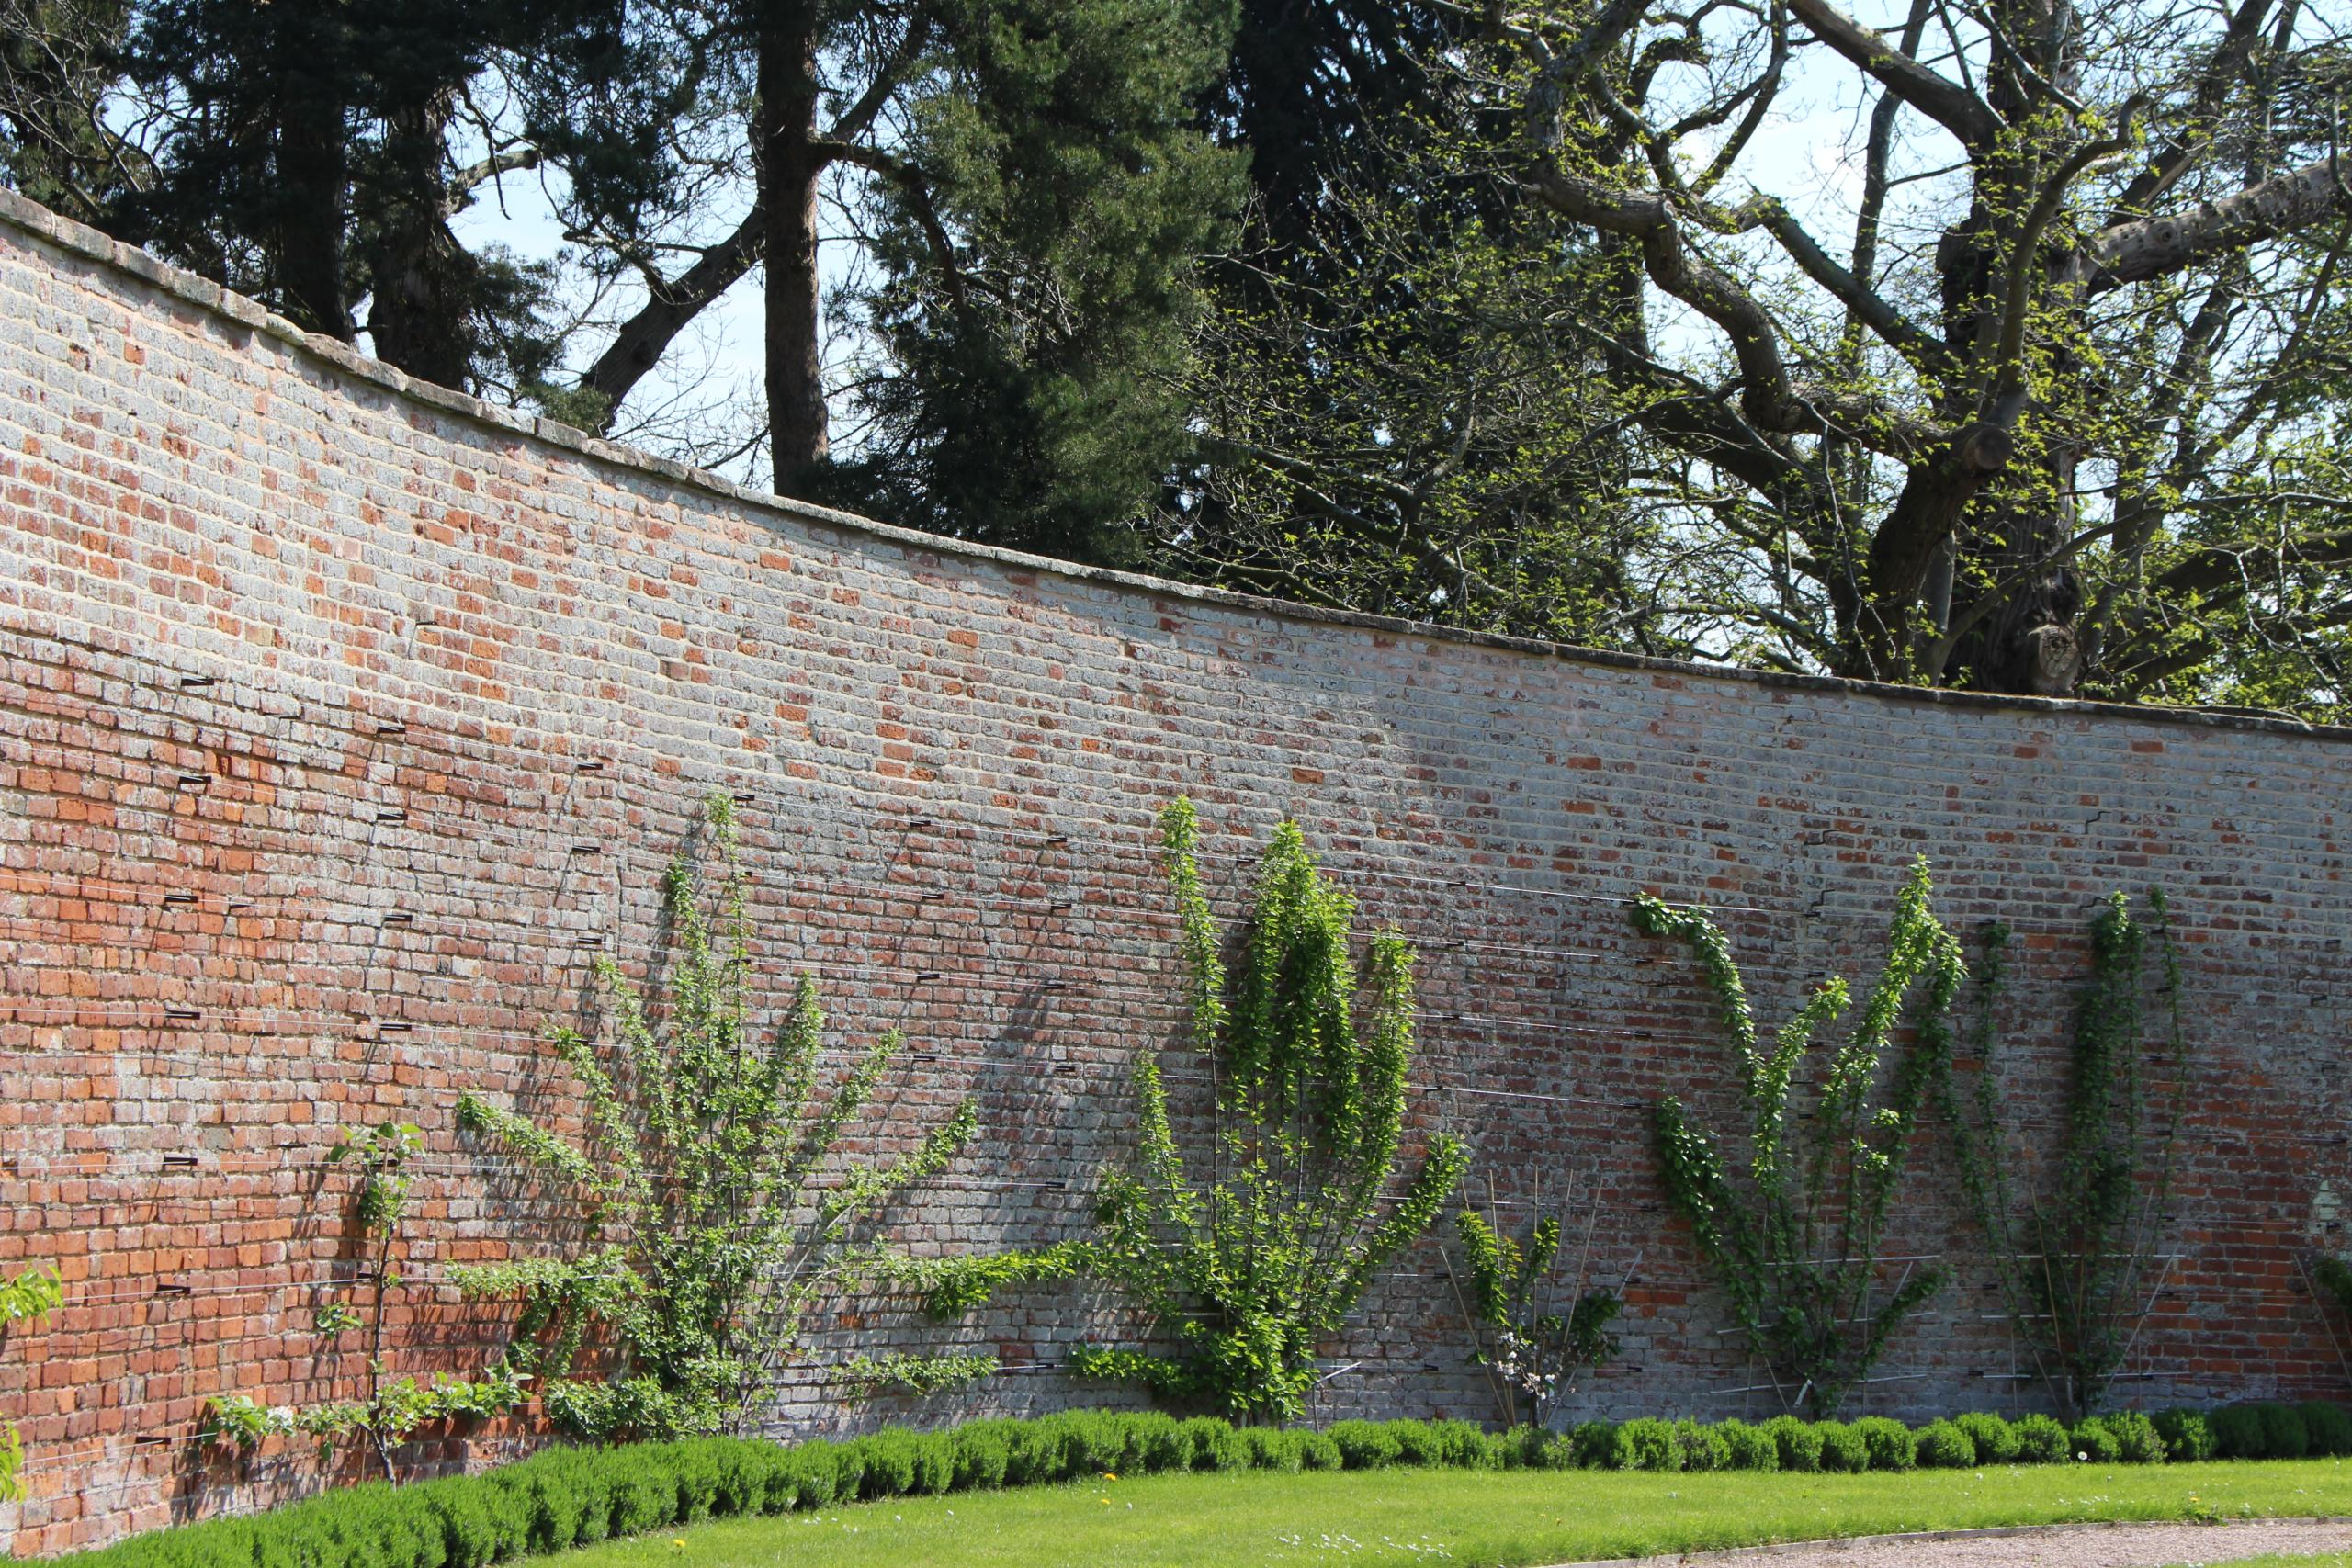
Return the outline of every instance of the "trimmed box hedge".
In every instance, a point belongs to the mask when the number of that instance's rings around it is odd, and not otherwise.
[[[2070,1431],[2043,1415],[2013,1422],[1978,1412],[1913,1429],[1883,1417],[1808,1423],[1786,1416],[1759,1424],[1652,1419],[1585,1423],[1566,1433],[1488,1433],[1468,1421],[1340,1421],[1326,1431],[1234,1427],[1221,1419],[1149,1413],[1074,1412],[1025,1420],[985,1420],[935,1432],[894,1428],[840,1443],[716,1438],[600,1448],[559,1446],[497,1471],[397,1487],[376,1482],[324,1494],[271,1513],[175,1527],[64,1559],[75,1568],[468,1568],[723,1517],[788,1513],[859,1501],[1159,1472],[1261,1469],[1284,1472],[1410,1466],[1555,1469],[1858,1471],[2084,1460],[2129,1463],[2352,1453],[2352,1416],[2333,1404],[2238,1404],[2206,1414],[2180,1411],[2089,1417]]]

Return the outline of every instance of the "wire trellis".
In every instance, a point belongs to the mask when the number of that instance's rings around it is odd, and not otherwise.
[[[1102,862],[1139,868],[1131,874],[1143,886],[1156,886],[1159,853],[1148,811],[1127,816],[1091,815],[1070,797],[1032,792],[1022,807],[998,804],[1008,784],[1023,784],[1024,769],[1003,758],[997,772],[944,758],[924,798],[911,800],[863,784],[816,778],[755,781],[735,786],[745,810],[763,815],[810,805],[820,813],[843,801],[868,813],[860,819],[827,819],[823,839],[805,835],[799,841],[804,863],[822,841],[832,859],[851,859],[865,852],[915,850],[915,858],[875,882],[777,870],[758,879],[762,907],[779,902],[789,915],[798,896],[904,908],[899,940],[922,941],[925,927],[981,931],[984,939],[1020,937],[1032,948],[1069,927],[1094,930],[1110,912],[1086,896],[1091,888],[1107,898],[1134,897],[1102,875]],[[556,817],[558,780],[613,785],[596,803],[614,807],[643,797],[632,782],[658,754],[653,747],[624,734],[597,742],[595,757],[548,753],[537,766],[503,762],[506,773],[546,781],[537,803],[546,813],[535,833],[514,836],[548,859],[530,892],[544,902],[537,919],[453,920],[391,904],[347,902],[299,888],[248,887],[234,898],[173,886],[173,881],[203,868],[158,859],[114,863],[154,868],[157,875],[144,878],[10,870],[2,884],[8,891],[87,897],[98,904],[153,910],[147,922],[124,922],[126,931],[178,937],[161,929],[182,915],[301,919],[371,934],[361,991],[379,960],[411,952],[404,941],[458,934],[479,941],[486,925],[496,939],[547,957],[571,951],[578,964],[617,935],[594,915],[594,901],[613,896],[620,856],[582,835],[597,829]],[[339,1072],[351,1063],[315,1055],[321,1043],[367,1044],[383,1053],[399,1044],[512,1045],[517,1057],[541,1054],[546,1036],[542,1029],[453,1023],[389,1010],[379,1015],[329,1020],[297,1009],[197,1007],[165,1000],[24,1001],[0,998],[0,1024],[157,1032],[244,1033],[251,1039],[282,1039],[309,1046],[303,1056]],[[1068,960],[1083,976],[1027,986],[999,977],[1006,960],[993,952],[916,966],[828,960],[820,945],[814,959],[821,981],[866,983],[873,993],[898,987],[912,1005],[922,1005],[926,987],[955,988],[958,1004],[969,1010],[975,990],[1002,1010],[1034,1002],[1057,1027],[1126,1033],[1178,1016],[1170,988],[1109,977],[1097,954]],[[1451,871],[1415,872],[1377,861],[1366,842],[1337,835],[1322,855],[1335,878],[1387,889],[1399,915],[1422,915],[1461,894],[1499,904],[1622,908],[1627,896],[1499,879],[1488,857]],[[1720,1044],[1717,1035],[1650,1026],[1606,1026],[1426,1006],[1415,1012],[1417,1021],[1443,1039],[1451,1030],[1543,1038],[1612,1040],[1634,1051],[1668,1044],[1710,1048]],[[404,803],[369,800],[356,787],[348,797],[349,818],[310,813],[300,820],[339,829],[329,839],[356,857],[411,847],[401,841],[447,818],[448,810],[426,795],[406,795]],[[1121,1062],[1075,1061],[1055,1049],[1038,1055],[1001,1052],[1000,1033],[956,1033],[954,1044],[979,1043],[978,1052],[942,1050],[937,1044],[911,1044],[903,1056],[907,1064],[957,1065],[977,1073],[1007,1069],[1035,1075],[1042,1065],[1056,1077],[1077,1077],[1086,1085],[1126,1076]],[[75,1289],[61,1311],[141,1302],[281,1294],[331,1288],[335,1280],[197,1283],[178,1280],[159,1291],[160,1273],[141,1289]],[[306,753],[275,739],[282,753],[257,766],[307,766],[340,773],[353,740],[394,749],[411,744],[404,722],[334,709],[346,725],[307,716],[302,722],[342,741]],[[175,832],[173,812],[191,795],[244,797],[246,781],[165,765],[127,783],[170,801],[168,807],[122,794],[114,803],[118,812],[150,818]],[[1464,937],[1435,937],[1418,943],[1424,953],[1498,953],[1531,959],[1639,964],[1662,962],[1637,952],[1629,937],[1625,950]],[[1623,1097],[1549,1092],[1447,1081],[1448,1069],[1425,1041],[1421,1062],[1429,1077],[1422,1090],[1444,1097],[1535,1105],[1618,1109],[1637,1103]],[[331,1164],[322,1158],[287,1159],[269,1153],[177,1155],[156,1151],[152,1173],[212,1179],[242,1171],[275,1175],[326,1171]],[[8,1053],[17,1058],[93,1058],[180,1064],[214,1073],[239,1058],[218,1052],[41,1046]],[[1098,766],[1098,758],[1072,755],[1067,761],[1085,766],[1084,788],[1093,801],[1116,789],[1135,799],[1160,798],[1175,791],[1181,756],[1172,757],[1170,777]],[[1788,920],[1802,926],[1849,917],[1826,906],[1838,888],[1809,887],[1782,907],[1725,901],[1704,906],[1715,915]],[[109,1440],[113,1447],[32,1455],[25,1469],[35,1473],[97,1456],[162,1454],[210,1438],[141,1436]],[[926,1181],[926,1188],[962,1192],[1083,1191],[1084,1179],[1042,1179],[951,1173]],[[429,1156],[410,1163],[416,1172],[475,1181],[537,1170],[523,1161]],[[1033,893],[985,892],[991,871],[978,856],[946,852],[996,846],[995,881],[1060,874],[1065,880]],[[101,1172],[146,1174],[143,1151],[133,1163],[114,1153],[51,1156],[40,1173],[62,1176],[67,1161],[94,1160]],[[229,701],[216,678],[182,675],[179,695],[208,703]],[[1524,800],[1513,804],[1513,818],[1533,825],[1568,803]],[[29,938],[54,934],[47,922],[0,917],[0,933]],[[453,1282],[447,1273],[427,1268],[403,1278],[403,1288],[439,1292]],[[1155,906],[1122,902],[1116,916],[1123,928],[1151,923]],[[1883,1372],[1862,1382],[1885,1383],[1955,1375],[1932,1369]],[[1001,1375],[1069,1375],[1059,1366],[1034,1364],[1005,1368]],[[0,1158],[0,1173],[29,1176],[36,1155]],[[1459,983],[1483,996],[1496,992],[1466,961]],[[1390,851],[1430,854],[1431,845],[1394,839],[1379,841]],[[1709,1391],[1701,1397],[1744,1395],[1772,1387],[1769,1383]],[[1044,865],[1045,852],[1066,850],[1084,863]],[[1436,1271],[1397,1269],[1385,1277],[1420,1280],[1441,1277]],[[587,908],[558,912],[552,907],[568,894],[590,903]],[[1226,874],[1235,881],[1247,876],[1247,853],[1234,857]],[[854,1050],[826,1050],[820,1060],[847,1062],[863,1055]],[[1363,908],[1374,920],[1388,912],[1380,897],[1369,897]],[[1173,1082],[1209,1083],[1208,1074],[1164,1073]],[[2063,935],[2080,932],[2054,917],[2039,927]],[[825,1387],[850,1379],[796,1379],[797,1387]],[[1450,792],[1431,789],[1426,808],[1441,809]],[[0,1205],[0,1210],[80,1206],[59,1201],[31,1205]],[[1975,1377],[2024,1379],[2032,1373],[1979,1371]],[[124,1487],[152,1486],[163,1477],[126,1478]],[[624,753],[634,753],[639,768],[625,773],[617,768]],[[1039,851],[1030,863],[1015,863],[1013,847]],[[1329,1377],[1351,1372],[1359,1364],[1332,1362]],[[769,823],[754,819],[745,825],[754,835],[773,832]],[[432,1089],[429,1098],[446,1104],[458,1091]],[[1801,845],[1790,857],[1798,872],[1806,863]],[[140,975],[142,985],[159,978],[152,964]],[[274,1058],[257,1051],[243,1059],[255,1065]],[[2153,1371],[2118,1374],[2126,1378],[2156,1377]],[[1881,1261],[1927,1261],[1936,1254]],[[370,1074],[378,1064],[364,1058],[356,1065]],[[596,860],[593,875],[575,863]],[[563,922],[562,914],[584,915],[584,921]],[[2262,931],[2260,939],[2276,945],[2279,935]],[[2037,929],[2035,921],[2011,921],[2021,930]],[[512,1205],[515,1196],[503,1193],[495,1201]],[[286,1337],[310,1334],[289,1326]],[[183,743],[203,751],[200,740]]]

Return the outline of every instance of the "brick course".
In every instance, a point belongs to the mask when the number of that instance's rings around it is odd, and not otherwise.
[[[1724,1057],[1685,955],[1632,932],[1623,901],[1639,888],[1721,909],[1769,1024],[1819,975],[1872,967],[1901,867],[1925,852],[1955,929],[1998,918],[2019,932],[2007,1033],[2024,1156],[2048,1134],[2088,919],[2111,887],[2163,886],[2177,906],[2194,1058],[2167,1270],[2121,1391],[2131,1403],[2344,1392],[2347,1374],[2297,1262],[2340,1234],[2352,1121],[2346,1083],[2344,798],[2352,735],[2252,719],[1955,696],[1713,671],[1331,615],[964,547],[777,500],[421,384],[0,193],[0,1269],[53,1261],[71,1292],[51,1325],[0,1345],[0,1410],[24,1428],[33,1497],[0,1516],[18,1555],[57,1551],[318,1483],[294,1449],[224,1464],[189,1440],[205,1398],[225,1389],[283,1404],[351,1393],[362,1357],[316,1355],[311,1317],[345,1258],[345,1174],[322,1163],[339,1124],[402,1118],[429,1134],[393,1334],[400,1370],[470,1370],[493,1323],[435,1284],[435,1269],[541,1240],[559,1213],[453,1134],[455,1092],[474,1083],[565,1115],[542,1031],[578,1011],[593,953],[646,951],[658,871],[709,789],[739,794],[774,981],[813,969],[844,1048],[896,1024],[915,1046],[858,1153],[905,1147],[961,1096],[978,1100],[980,1141],[892,1225],[921,1252],[1054,1239],[1082,1224],[1091,1173],[1121,1146],[1131,1053],[1174,1038],[1170,924],[1151,849],[1156,808],[1180,788],[1202,803],[1211,887],[1231,914],[1264,830],[1290,812],[1363,904],[1421,942],[1417,1132],[1461,1131],[1506,1203],[1573,1178],[1600,1205],[1595,1275],[1630,1278],[1623,1362],[1589,1382],[1577,1411],[1764,1415],[1774,1408],[1653,1183],[1645,1108],[1673,1089],[1725,1122]],[[888,1301],[844,1303],[779,1389],[772,1426],[798,1433],[1120,1397],[1063,1378],[1058,1348],[1116,1318],[1116,1304],[1056,1286],[939,1329]],[[1895,1259],[1951,1258],[1958,1279],[1899,1335],[1853,1408],[1904,1414],[2037,1404],[1953,1195],[1950,1151],[1930,1134],[1898,1213]],[[1428,1246],[1403,1258],[1333,1362],[1317,1413],[1486,1414],[1440,1257]],[[925,1408],[841,1406],[824,1368],[854,1348],[991,1348],[1009,1375]],[[484,1462],[526,1438],[506,1429],[416,1448],[420,1468]]]

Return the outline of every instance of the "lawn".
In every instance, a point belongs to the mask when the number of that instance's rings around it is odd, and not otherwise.
[[[2206,1517],[2352,1515],[2352,1461],[2322,1460],[2193,1465],[1998,1467],[1894,1474],[1657,1473],[1419,1469],[1296,1475],[1255,1472],[1162,1475],[828,1508],[814,1515],[734,1520],[569,1553],[562,1568],[903,1568],[933,1564],[974,1568],[1237,1568],[1240,1565],[1442,1562],[1505,1567],[1789,1540],[1926,1529],[2107,1519],[2167,1520]]]

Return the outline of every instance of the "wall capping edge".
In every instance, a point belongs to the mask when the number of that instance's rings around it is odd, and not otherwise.
[[[2018,710],[2055,719],[2076,718],[2283,734],[2352,743],[2352,728],[2230,710],[2026,696],[1902,685],[1827,675],[1753,670],[1627,653],[1309,605],[1047,558],[910,529],[739,484],[724,476],[422,380],[333,338],[309,332],[255,302],[0,186],[0,227],[139,280],[188,305],[278,340],[311,360],[435,412],[718,497],[765,513],[883,541],[908,550],[1100,584],[1153,598],[1199,604],[1299,623],[1430,639],[1603,668],[1747,685],[1762,693],[1803,692],[1857,695],[1894,704]]]

